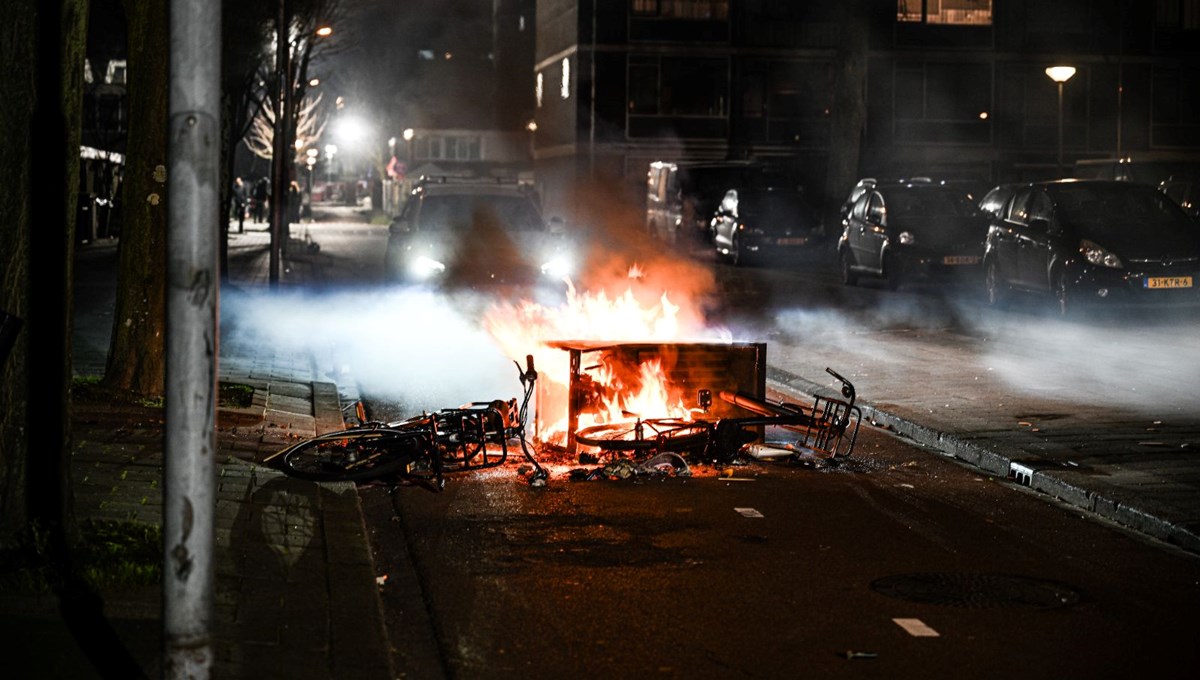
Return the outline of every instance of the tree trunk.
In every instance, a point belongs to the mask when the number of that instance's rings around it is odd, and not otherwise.
[[[86,40],[87,0],[66,0],[48,6],[21,0],[6,10],[6,30],[0,34],[0,63],[4,64],[0,87],[5,94],[0,109],[3,157],[16,162],[0,163],[0,181],[7,190],[0,199],[0,273],[0,309],[25,321],[9,356],[3,359],[0,389],[0,466],[3,476],[0,492],[0,523],[5,537],[35,524],[49,536],[54,567],[66,569],[66,542],[73,529],[69,464],[69,411],[71,310],[70,287],[76,188],[78,181],[83,58]],[[29,446],[29,432],[38,431],[36,450]],[[33,187],[38,186],[38,203],[32,203]],[[34,152],[30,139],[44,140]]]
[[[6,162],[0,163],[0,185],[6,188],[0,194],[0,310],[22,320],[27,319],[29,308],[29,252],[31,197],[30,166],[33,111],[35,99],[35,16],[38,0],[16,0],[6,5],[5,18],[6,29],[0,35],[0,86],[0,155]],[[17,335],[8,357],[0,357],[0,514],[0,538],[10,536],[25,526],[25,454],[27,441],[25,434],[28,373],[28,334],[23,328]]]
[[[836,60],[837,70],[831,110],[831,136],[825,188],[825,202],[822,215],[826,230],[836,233],[840,226],[840,205],[858,178],[860,159],[866,120],[865,95],[869,43],[868,6],[864,0],[842,0],[839,24],[844,32],[838,48]]]
[[[162,395],[164,390],[165,348],[166,228],[166,145],[168,101],[168,42],[167,5],[165,0],[123,0],[127,23],[129,128],[124,188],[124,217],[119,249],[118,282],[113,331],[104,381],[106,386],[149,396]]]

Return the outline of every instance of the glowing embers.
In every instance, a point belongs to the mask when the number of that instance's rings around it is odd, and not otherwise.
[[[549,343],[551,347],[566,351],[569,361],[565,411],[538,411],[539,422],[546,423],[544,442],[564,446],[569,454],[576,453],[575,432],[588,425],[629,419],[676,418],[687,421],[705,405],[704,417],[712,420],[746,415],[738,406],[719,400],[710,400],[703,406],[697,396],[703,392],[711,395],[722,391],[743,392],[760,398],[765,394],[766,348],[764,343],[692,342],[641,342],[561,341]]]

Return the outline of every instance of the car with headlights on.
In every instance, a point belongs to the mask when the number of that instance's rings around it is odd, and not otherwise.
[[[752,262],[784,262],[814,251],[821,245],[820,221],[801,190],[789,188],[765,188],[744,187],[727,189],[711,221],[712,239],[717,255],[735,266]]]
[[[1195,305],[1200,302],[1200,230],[1170,198],[1149,185],[1120,181],[1094,180],[1060,180],[1030,184],[1017,191],[989,227],[984,254],[984,280],[989,304],[1000,304],[1014,291],[1038,293],[1053,299],[1059,312],[1066,314],[1078,307],[1105,304]]]
[[[876,183],[858,196],[843,221],[843,232],[836,245],[843,284],[854,285],[863,277],[876,277],[892,288],[904,283],[968,279],[977,273],[981,263],[987,220],[966,188],[928,180],[904,180]]]
[[[445,178],[421,181],[408,198],[400,214],[390,226],[386,255],[387,270],[390,278],[400,282],[452,289],[478,289],[499,287],[524,287],[560,283],[573,273],[572,249],[560,220],[544,220],[536,193],[528,185],[502,180]]]

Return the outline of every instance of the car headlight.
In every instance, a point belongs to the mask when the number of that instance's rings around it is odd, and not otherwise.
[[[556,255],[541,265],[541,273],[545,276],[558,279],[570,276],[573,272],[573,263],[570,258],[564,255]]]
[[[1079,248],[1081,253],[1090,264],[1116,269],[1123,268],[1123,264],[1120,258],[1115,254],[1093,242],[1085,239],[1081,240]]]
[[[911,245],[915,243],[916,239],[913,233],[908,231],[904,231],[899,234],[898,240],[901,245]]]
[[[444,273],[446,266],[442,263],[429,257],[421,255],[416,257],[411,264],[411,270],[414,276],[418,278],[429,278]]]

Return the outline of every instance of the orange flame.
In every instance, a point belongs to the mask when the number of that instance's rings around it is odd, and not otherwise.
[[[558,307],[548,307],[526,300],[513,305],[505,303],[492,305],[485,317],[485,327],[509,356],[534,355],[540,378],[539,409],[542,426],[537,435],[540,440],[563,445],[567,438],[567,403],[570,368],[568,352],[547,345],[552,341],[656,342],[678,341],[686,336],[713,335],[712,329],[681,328],[680,313],[684,306],[673,303],[666,292],[659,293],[655,302],[641,303],[630,282],[622,293],[611,298],[606,291],[580,292],[567,280],[566,301]],[[651,359],[638,366],[630,379],[623,378],[612,366],[599,366],[589,373],[590,380],[606,389],[602,409],[580,414],[578,427],[628,418],[629,413],[645,418],[690,416],[679,393],[669,383],[661,360]],[[643,278],[642,270],[636,264],[629,269],[628,280],[635,283]],[[689,308],[686,318],[697,319],[702,316]]]

